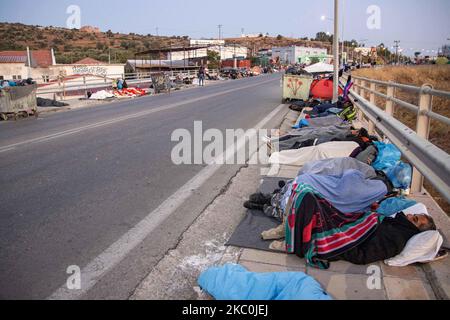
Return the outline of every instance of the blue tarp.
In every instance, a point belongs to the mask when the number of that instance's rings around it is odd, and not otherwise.
[[[247,271],[244,267],[234,264],[228,264],[221,267],[214,267],[210,268],[201,274],[198,280],[200,287],[211,295],[217,300],[260,300],[264,301],[273,300],[331,300],[332,298],[324,291],[319,283],[311,277],[301,272],[260,273],[255,273]]]
[[[377,180],[372,180],[366,179],[363,173],[357,170],[350,169],[344,172],[341,177],[310,174],[304,174],[297,177],[296,180],[299,183],[303,183],[313,186],[327,200],[336,208],[342,212],[346,213],[361,212],[368,210],[372,204],[381,200],[387,193],[387,188],[383,181]]]
[[[417,202],[413,200],[407,199],[404,197],[395,197],[387,199],[386,200],[382,202],[376,212],[384,216],[391,216],[408,208],[413,206],[418,203]]]

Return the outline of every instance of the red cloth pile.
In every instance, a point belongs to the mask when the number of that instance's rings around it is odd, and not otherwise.
[[[116,90],[114,91],[114,95],[117,97],[131,97],[142,96],[146,95],[146,91],[138,88],[126,88],[128,89]]]

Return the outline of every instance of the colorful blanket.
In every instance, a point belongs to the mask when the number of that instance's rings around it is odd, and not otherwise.
[[[378,223],[378,215],[372,212],[364,213],[343,213],[335,208],[318,192],[312,187],[306,184],[294,184],[291,196],[287,209],[286,228],[286,251],[289,253],[294,253],[300,257],[306,259],[308,265],[324,269],[329,269],[329,259],[355,247],[363,242],[376,230]]]

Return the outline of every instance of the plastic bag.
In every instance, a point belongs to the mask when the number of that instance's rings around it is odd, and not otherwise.
[[[413,206],[417,204],[417,202],[403,197],[392,197],[394,198],[389,198],[381,202],[379,208],[378,206],[377,213],[378,213],[384,216],[391,216],[395,214]]]
[[[401,161],[393,166],[385,170],[386,175],[389,179],[395,188],[400,189],[409,189],[412,179],[412,166]]]
[[[399,149],[392,144],[387,144],[380,142],[374,142],[374,143],[378,150],[378,155],[375,161],[372,166],[377,170],[380,171],[387,169],[394,166],[399,162],[401,157],[401,153]]]

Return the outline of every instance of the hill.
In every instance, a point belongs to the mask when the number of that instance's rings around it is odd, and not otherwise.
[[[152,48],[175,46],[189,46],[189,36],[177,36],[169,37],[150,35],[142,35],[133,33],[127,34],[115,33],[110,30],[101,33],[97,28],[87,26],[80,29],[70,29],[51,26],[47,27],[28,25],[17,23],[0,23],[0,50],[25,50],[27,46],[34,50],[55,48],[57,63],[72,63],[86,57],[90,57],[105,62],[109,62],[109,54],[111,54],[111,62],[124,63],[129,59],[134,57],[134,53]],[[247,47],[251,54],[256,54],[259,49],[268,49],[274,46],[285,46],[296,45],[326,48],[331,52],[331,41],[313,41],[306,38],[297,39],[279,36],[277,37],[237,38],[225,38],[226,44],[234,44]]]
[[[150,35],[141,35],[132,33],[128,34],[114,33],[112,31],[100,32],[94,28],[70,29],[55,27],[47,27],[27,25],[16,23],[0,23],[0,50],[26,50],[27,46],[34,50],[55,48],[56,59],[58,63],[71,63],[86,57],[90,57],[107,63],[111,52],[111,62],[124,63],[128,59],[134,57],[134,53],[148,49],[168,46],[172,45],[177,46],[189,45],[189,41],[187,36],[179,37],[181,36],[167,37]]]

